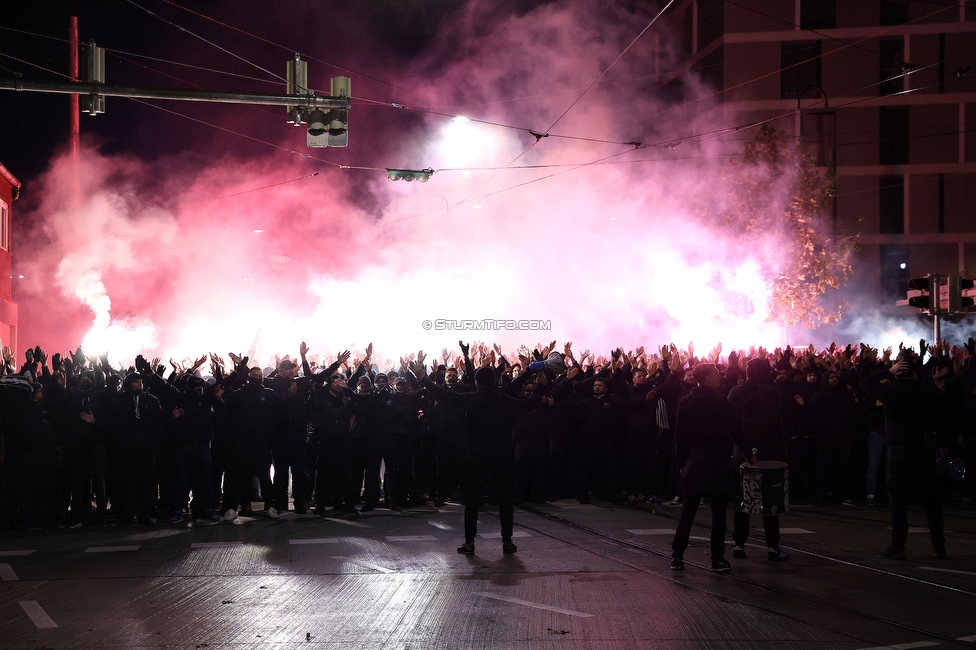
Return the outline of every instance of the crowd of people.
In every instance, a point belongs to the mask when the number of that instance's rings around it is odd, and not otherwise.
[[[485,497],[500,505],[506,553],[511,551],[512,504],[570,498],[625,503],[681,501],[689,459],[689,408],[682,399],[705,387],[713,393],[697,411],[731,413],[730,448],[718,450],[719,463],[705,474],[726,476],[721,485],[698,482],[692,490],[695,500],[735,481],[735,467],[744,460],[775,459],[789,465],[789,499],[793,502],[863,505],[888,500],[906,502],[905,485],[892,479],[890,447],[904,445],[890,411],[895,402],[911,411],[914,430],[925,431],[924,439],[909,441],[931,453],[932,468],[956,455],[972,461],[976,447],[976,339],[963,345],[950,347],[946,342],[879,351],[867,345],[741,350],[722,355],[721,345],[704,355],[669,344],[654,352],[614,350],[607,358],[552,343],[511,351],[474,342],[428,363],[423,353],[405,355],[398,363],[374,361],[371,348],[319,358],[301,344],[298,356],[277,358],[265,368],[236,353],[227,360],[212,354],[182,363],[137,358],[131,367],[113,367],[107,356],[88,357],[82,349],[49,357],[40,347],[28,350],[21,363],[5,348],[0,395],[0,526],[17,528],[178,523],[188,517],[220,521],[259,511],[274,519],[291,508],[297,513],[360,512],[459,501],[466,504],[465,544],[458,551],[472,553],[478,506]],[[938,474],[936,495],[923,494],[923,501],[973,497],[972,476],[958,483]],[[910,374],[925,396],[916,400],[890,391],[893,380]],[[762,421],[750,418],[756,398],[762,401]],[[771,558],[778,531],[766,526]]]

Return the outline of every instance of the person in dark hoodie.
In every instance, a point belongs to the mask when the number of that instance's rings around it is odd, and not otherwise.
[[[885,417],[885,437],[887,445],[887,484],[891,508],[891,544],[877,556],[884,559],[907,560],[905,549],[909,529],[907,511],[907,502],[912,490],[916,492],[925,510],[932,544],[937,559],[945,559],[947,555],[945,547],[944,516],[938,494],[938,472],[936,462],[938,450],[944,448],[939,439],[940,427],[937,416],[941,407],[941,396],[931,383],[921,381],[916,377],[917,369],[913,367],[910,350],[904,350],[890,369],[881,369],[861,381],[862,389],[882,403]]]
[[[771,380],[771,370],[768,360],[761,358],[752,358],[747,364],[747,381],[731,389],[728,398],[731,405],[737,410],[741,419],[741,439],[736,441],[735,467],[747,459],[785,462],[787,458],[785,435],[782,417],[782,393]],[[787,560],[789,556],[779,546],[780,538],[779,515],[763,516],[763,522],[768,560],[777,562]],[[749,514],[736,507],[734,513],[733,558],[745,558],[745,543],[749,536]],[[736,480],[733,496],[734,504],[742,500],[742,480]]]
[[[434,398],[462,408],[467,413],[468,457],[462,481],[465,501],[464,522],[465,542],[456,550],[461,554],[474,555],[477,530],[478,510],[482,502],[489,480],[498,501],[503,553],[510,554],[517,552],[517,547],[512,541],[514,522],[512,494],[513,450],[512,425],[515,414],[528,411],[538,404],[542,394],[537,390],[532,399],[518,399],[497,391],[494,367],[486,366],[475,371],[475,391],[471,393],[452,392],[439,387],[427,378],[423,352],[419,352],[416,360],[410,363],[410,368],[421,384]],[[543,372],[536,377],[540,383],[548,382]]]
[[[129,373],[123,382],[121,397],[114,404],[116,411],[110,415],[109,446],[117,484],[115,492],[116,501],[113,505],[119,526],[128,526],[136,516],[139,524],[153,525],[152,516],[156,494],[156,479],[155,474],[156,456],[165,415],[158,399],[145,391],[143,377],[138,373]]]
[[[362,472],[357,470],[357,458],[362,441],[355,425],[356,409],[368,408],[368,396],[358,396],[349,389],[345,377],[340,374],[332,374],[321,389],[314,392],[309,406],[314,435],[313,446],[316,450],[315,515],[324,516],[326,507],[331,506],[337,511],[353,514],[358,512],[355,505],[359,499],[362,482]]]
[[[852,503],[852,491],[850,462],[852,441],[858,417],[858,409],[854,394],[844,385],[838,372],[830,370],[822,374],[822,390],[812,396],[806,406],[809,410],[809,421],[817,438],[816,469],[816,497],[823,503],[833,489],[836,499]]]
[[[61,443],[65,484],[69,489],[62,499],[62,507],[67,511],[70,498],[70,509],[68,513],[68,525],[74,527],[88,521],[91,515],[92,490],[91,485],[91,448],[95,438],[96,427],[100,425],[98,414],[96,384],[95,374],[89,370],[84,370],[74,378],[66,396],[61,424]]]
[[[173,503],[166,504],[172,509],[168,516],[169,523],[180,523],[183,519],[183,511],[191,491],[194,497],[190,506],[191,519],[202,518],[212,521],[219,521],[211,480],[212,472],[211,444],[213,437],[214,404],[223,388],[219,385],[208,386],[202,378],[197,377],[190,371],[180,377],[174,385],[153,374],[147,378],[151,389],[173,414],[167,427],[175,454],[175,469]],[[197,363],[203,363],[204,357]]]
[[[254,367],[248,371],[246,384],[231,394],[226,401],[227,418],[234,436],[233,459],[228,478],[229,485],[225,490],[225,502],[221,507],[225,521],[232,521],[238,518],[240,508],[246,512],[250,510],[249,498],[251,477],[257,473],[265,503],[265,511],[270,518],[278,518],[278,513],[274,506],[270,470],[272,464],[271,443],[275,428],[280,423],[279,412],[281,398],[272,390],[264,386],[262,368]]]
[[[676,459],[680,467],[681,489],[685,499],[672,546],[671,570],[684,570],[684,553],[687,548],[691,529],[701,500],[709,496],[712,518],[710,542],[712,571],[725,572],[731,570],[731,564],[724,558],[726,529],[726,512],[732,485],[730,469],[734,448],[734,437],[738,435],[739,421],[727,398],[719,391],[723,380],[714,364],[703,363],[695,366],[693,372],[697,385],[679,403],[676,422]]]

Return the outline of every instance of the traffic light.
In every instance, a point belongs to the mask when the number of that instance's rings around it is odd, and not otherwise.
[[[423,182],[427,182],[434,173],[434,169],[430,168],[420,170],[398,169],[391,169],[387,168],[388,178],[394,181],[401,180],[405,180],[409,182],[416,180]]]
[[[336,108],[326,111],[317,108],[312,110],[308,118],[307,146],[320,148],[329,147],[348,147],[348,111],[343,108]],[[331,96],[349,99],[351,95],[351,80],[347,77],[332,77],[331,82]]]
[[[969,309],[976,304],[976,290],[974,287],[975,281],[957,276],[950,277],[950,307],[951,311],[955,312]]]
[[[907,294],[907,305],[921,309],[926,312],[931,310],[933,306],[937,307],[937,302],[932,302],[931,289],[932,287],[931,276],[921,277],[910,280],[908,284],[909,290]]]
[[[87,49],[81,49],[81,68],[82,84],[104,84],[106,79],[105,70],[105,53],[104,49],[96,46],[94,40],[91,40]],[[88,113],[93,116],[105,112],[105,96],[93,93],[86,94],[79,94],[81,112]]]

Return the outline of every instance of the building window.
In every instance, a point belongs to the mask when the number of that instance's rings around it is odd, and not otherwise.
[[[835,114],[828,111],[817,111],[801,113],[801,141],[806,150],[812,155],[816,166],[831,166],[834,162],[834,158],[836,143]]]
[[[904,73],[902,69],[904,46],[904,41],[903,37],[880,38],[880,48],[879,91],[882,96],[901,92],[904,87]]]
[[[909,164],[909,108],[880,107],[879,150],[879,164],[887,165]]]
[[[880,234],[904,234],[904,176],[887,176],[879,178],[879,200]]]
[[[881,0],[880,5],[880,25],[900,25],[908,22],[909,10],[909,0]]]
[[[719,46],[714,50],[696,63],[695,68],[703,82],[716,89],[722,89],[724,82],[724,55],[723,46]]]
[[[888,302],[904,298],[910,273],[907,247],[899,245],[880,245],[880,280],[881,296],[884,301]]]
[[[801,0],[800,10],[801,14],[800,19],[800,25],[801,29],[815,29],[832,28],[836,27],[836,0]]]
[[[5,201],[0,201],[0,248],[6,251],[10,251],[11,245],[11,230],[12,225],[10,219],[10,214],[8,206]]]
[[[712,42],[721,37],[724,31],[724,0],[698,0],[697,7],[697,45],[699,51],[705,48]]]
[[[821,41],[809,41],[787,42],[781,43],[781,99],[795,99],[799,97],[801,92],[811,86],[821,86]]]

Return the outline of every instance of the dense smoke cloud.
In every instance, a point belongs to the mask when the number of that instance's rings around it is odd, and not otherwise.
[[[654,91],[658,71],[671,69],[670,37],[663,27],[644,36],[585,96],[582,91],[614,61],[651,18],[604,2],[559,2],[508,15],[496,15],[489,3],[469,3],[441,26],[440,35],[396,77],[403,104],[474,119],[461,122],[432,113],[355,105],[350,113],[350,146],[346,152],[314,151],[315,157],[368,167],[430,167],[439,171],[426,183],[390,182],[383,171],[340,169],[278,151],[262,157],[210,151],[205,165],[197,155],[169,156],[149,163],[121,155],[104,155],[90,142],[82,155],[82,199],[73,203],[70,164],[62,157],[32,190],[41,196],[32,219],[43,225],[20,251],[28,281],[20,292],[24,341],[64,350],[83,339],[92,352],[108,348],[118,360],[140,351],[175,358],[195,357],[206,351],[253,351],[264,360],[276,352],[294,354],[303,339],[319,353],[374,343],[383,356],[454,346],[458,339],[498,342],[505,348],[555,339],[606,353],[612,347],[695,342],[701,351],[721,340],[726,347],[784,343],[783,329],[765,321],[769,291],[762,276],[775,270],[780,233],[757,234],[754,248],[729,244],[721,228],[699,222],[695,202],[724,192],[716,179],[729,151],[741,151],[741,142],[687,140],[686,135],[715,129],[715,114],[701,101],[694,112],[670,110]],[[465,331],[424,329],[423,321],[485,319],[541,320],[547,331]],[[577,139],[534,138],[555,123],[551,133],[608,141],[678,144],[646,148]],[[304,130],[282,131],[283,146],[301,148]],[[684,92],[692,98],[710,93],[690,79]],[[483,121],[523,127],[503,128]]]

